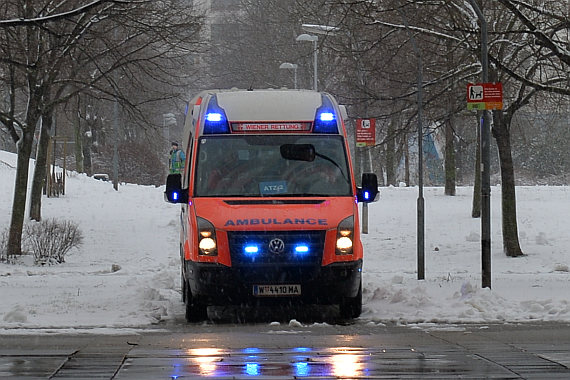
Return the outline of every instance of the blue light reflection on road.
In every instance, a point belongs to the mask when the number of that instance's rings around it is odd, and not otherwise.
[[[245,371],[247,375],[254,376],[259,376],[260,374],[260,364],[258,363],[246,363],[245,366]]]
[[[237,376],[253,377],[292,376],[299,378],[310,377],[326,377],[345,378],[366,376],[369,372],[367,366],[370,354],[358,348],[339,347],[335,348],[314,349],[306,347],[300,347],[278,350],[250,347],[235,351],[224,349],[210,348],[188,349],[184,358],[185,364],[173,363],[170,378],[175,379],[198,375],[207,378],[213,378]]]
[[[310,367],[308,362],[296,362],[295,364],[294,362],[295,370],[295,376],[300,377],[305,377],[309,376],[310,372]]]

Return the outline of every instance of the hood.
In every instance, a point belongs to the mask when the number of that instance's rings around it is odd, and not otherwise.
[[[333,197],[329,198],[308,198],[294,199],[288,198],[278,199],[256,198],[233,198],[229,199],[209,198],[193,198],[196,215],[206,219],[213,223],[216,229],[229,231],[246,230],[323,230],[336,229],[339,223],[347,217],[354,214],[356,205],[353,197]]]

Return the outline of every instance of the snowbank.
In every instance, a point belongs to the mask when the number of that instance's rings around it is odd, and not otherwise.
[[[525,257],[508,259],[502,252],[500,221],[500,187],[492,188],[492,289],[481,289],[480,219],[470,218],[472,187],[458,188],[456,197],[446,197],[440,188],[425,188],[426,220],[426,279],[418,282],[416,271],[416,208],[417,188],[382,188],[380,202],[370,205],[370,233],[362,238],[365,248],[364,281],[364,310],[359,323],[481,322],[570,321],[570,251],[570,238],[565,218],[570,214],[569,187],[517,187],[519,231]],[[118,329],[147,327],[166,319],[180,319],[183,311],[179,289],[178,207],[164,202],[161,188],[124,184],[115,192],[111,183],[98,181],[83,175],[71,174],[67,181],[66,195],[59,198],[43,198],[43,217],[70,220],[78,224],[84,235],[84,244],[69,254],[65,263],[57,266],[36,267],[24,261],[18,265],[0,263],[0,319],[5,333],[26,329],[93,329],[98,332]],[[9,226],[15,171],[15,155],[0,151],[0,192],[6,195],[0,198],[0,229]]]

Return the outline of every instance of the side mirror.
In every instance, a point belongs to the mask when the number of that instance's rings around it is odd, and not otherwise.
[[[282,157],[288,160],[292,160],[312,162],[315,159],[316,153],[314,146],[311,144],[285,144],[280,146],[280,152]]]
[[[376,174],[372,173],[362,173],[362,187],[357,189],[357,202],[364,202],[368,203],[377,201],[379,197],[378,184],[377,178]]]
[[[181,174],[168,174],[166,184],[166,189],[164,193],[164,197],[167,202],[176,204],[177,203],[188,203],[188,189],[182,189],[181,180]]]

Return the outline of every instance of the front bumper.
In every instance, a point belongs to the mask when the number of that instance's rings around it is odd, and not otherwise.
[[[231,267],[210,263],[198,263],[190,261],[185,261],[185,274],[193,296],[210,305],[239,304],[260,301],[288,300],[314,304],[336,304],[346,297],[356,297],[361,281],[362,259],[351,262],[343,262],[322,266],[295,264],[263,265]],[[301,284],[301,295],[297,296],[262,297],[254,297],[253,292],[254,285],[294,285]]]

